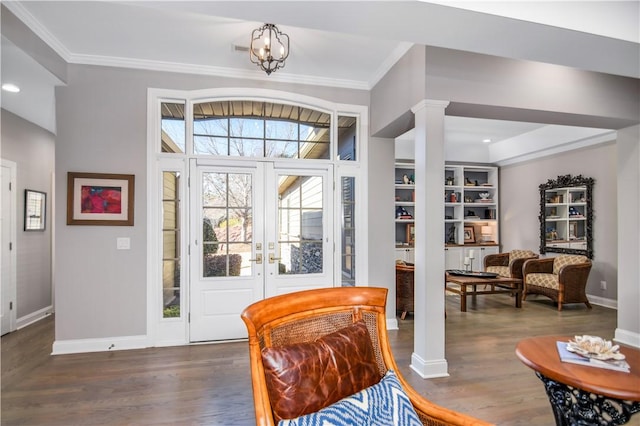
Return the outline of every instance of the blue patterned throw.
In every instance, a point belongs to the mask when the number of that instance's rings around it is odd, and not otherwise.
[[[422,425],[409,399],[393,371],[389,370],[380,382],[324,408],[316,412],[292,419],[279,421],[279,426],[344,426],[348,425],[369,426],[417,426]]]

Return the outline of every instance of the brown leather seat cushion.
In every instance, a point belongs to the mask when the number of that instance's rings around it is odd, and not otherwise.
[[[269,396],[277,422],[282,419],[289,419],[317,411],[343,398],[353,394],[380,381],[381,377],[376,361],[370,337],[364,321],[358,321],[352,325],[317,339],[316,341],[262,349],[262,356]]]

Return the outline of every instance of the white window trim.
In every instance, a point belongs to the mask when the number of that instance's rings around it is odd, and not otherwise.
[[[327,112],[331,114],[332,136],[330,160],[304,160],[305,164],[312,165],[315,161],[334,164],[334,182],[340,182],[341,177],[355,177],[357,202],[355,210],[356,236],[356,286],[368,286],[368,222],[367,207],[368,203],[367,166],[368,127],[368,106],[336,103],[318,98],[286,92],[267,89],[243,88],[227,88],[186,91],[153,88],[149,88],[147,99],[147,241],[147,343],[148,347],[185,345],[189,344],[188,331],[188,285],[189,271],[184,266],[189,265],[187,244],[182,244],[181,297],[181,318],[163,319],[161,312],[161,236],[158,231],[162,220],[162,212],[159,208],[162,188],[160,176],[162,171],[179,171],[186,177],[181,184],[187,192],[188,158],[210,158],[210,156],[192,155],[192,125],[189,119],[193,103],[211,100],[236,100],[241,99],[285,103]],[[169,154],[160,152],[161,129],[160,104],[167,101],[185,102],[185,123],[186,129],[185,154]],[[337,152],[337,119],[339,115],[358,117],[356,161],[336,161]],[[341,209],[334,207],[334,239],[336,247],[334,254],[334,278],[336,283],[341,283],[340,250],[342,216]],[[189,235],[188,224],[184,223],[189,216],[188,207],[188,195],[185,191],[181,197],[182,214],[181,221],[183,235]],[[341,206],[341,196],[334,190],[334,206]],[[273,161],[298,163],[299,159],[272,159]],[[234,157],[232,161],[253,161],[257,160]]]

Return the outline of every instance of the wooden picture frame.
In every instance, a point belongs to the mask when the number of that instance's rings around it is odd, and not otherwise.
[[[68,172],[67,191],[67,225],[121,226],[134,226],[134,192],[135,176],[127,174],[115,174]]]
[[[24,216],[24,231],[44,231],[46,227],[46,193],[44,192],[27,189],[25,189]]]
[[[472,226],[464,226],[464,232],[463,230],[464,239],[464,243],[475,243],[476,241],[474,227]]]
[[[415,243],[415,224],[411,223],[413,224],[407,224],[406,227],[406,242],[412,245]]]

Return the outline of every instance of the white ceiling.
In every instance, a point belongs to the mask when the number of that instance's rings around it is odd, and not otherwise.
[[[2,2],[69,63],[109,65],[364,89],[369,90],[413,43],[417,43],[566,65],[590,70],[640,78],[640,1],[555,1],[500,1],[393,1],[40,1]],[[55,132],[55,116],[33,105],[53,105],[53,85],[59,82],[2,37],[2,83],[14,81],[24,89],[18,94],[2,93],[2,107]],[[285,68],[267,76],[248,61],[248,53],[235,51],[233,45],[248,46],[251,31],[265,22],[275,22],[291,38],[291,53]],[[544,126],[531,124],[455,118],[447,126],[447,141],[466,143],[488,137],[495,141],[505,141]]]

